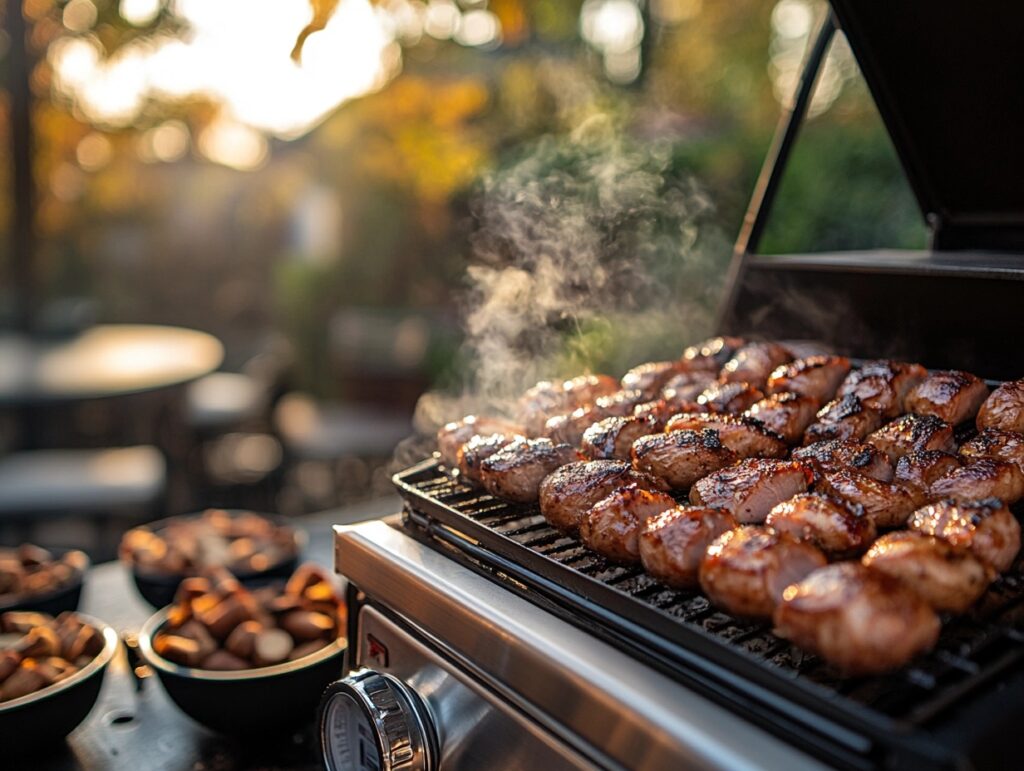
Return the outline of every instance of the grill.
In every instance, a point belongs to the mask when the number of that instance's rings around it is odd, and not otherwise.
[[[1024,102],[1006,98],[1005,79],[992,75],[1024,70],[1024,52],[1013,37],[1024,18],[1020,6],[967,14],[955,3],[871,3],[831,0],[832,9],[811,49],[793,101],[782,121],[760,177],[733,255],[717,322],[718,333],[820,341],[853,358],[883,356],[972,371],[986,378],[1015,379],[1023,374],[1010,331],[1024,326],[1024,307],[1019,300],[1024,274],[1024,144],[1019,141]],[[734,618],[713,608],[702,595],[668,589],[638,569],[611,564],[547,524],[536,506],[511,505],[455,480],[433,459],[399,473],[394,480],[406,503],[406,529],[421,540],[800,747],[841,767],[939,768],[997,766],[1020,751],[1014,733],[1024,716],[1024,568],[1018,560],[968,615],[947,619],[936,649],[886,677],[843,678],[823,662],[773,635],[769,625]],[[841,27],[874,98],[932,235],[929,249],[917,253],[888,250],[806,255],[760,255],[755,252],[831,41]]]
[[[980,713],[1008,706],[998,686],[1024,657],[1024,582],[1020,561],[992,586],[972,613],[946,622],[937,648],[908,667],[888,677],[844,678],[818,659],[773,635],[769,624],[738,619],[715,609],[701,594],[668,589],[639,569],[612,564],[548,525],[535,505],[510,504],[449,476],[436,460],[428,460],[396,475],[394,481],[406,503],[406,523],[440,548],[446,546],[476,569],[664,671],[668,675],[733,708],[817,754],[851,768],[910,763],[916,767],[953,765],[974,730],[987,729],[979,717],[951,732],[950,720],[962,721],[966,706]],[[1018,688],[1012,696],[1024,701]]]

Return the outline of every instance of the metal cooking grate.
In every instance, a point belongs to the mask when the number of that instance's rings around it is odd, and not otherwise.
[[[845,678],[816,657],[773,635],[769,624],[738,619],[714,608],[702,594],[669,589],[637,568],[616,565],[591,552],[576,539],[560,533],[547,524],[536,505],[510,504],[449,477],[435,461],[427,461],[398,474],[394,481],[412,509],[469,538],[471,543],[522,568],[516,579],[543,578],[567,589],[587,607],[601,605],[633,622],[682,643],[709,640],[725,651],[725,661],[774,673],[773,691],[789,684],[809,688],[816,698],[830,703],[830,712],[846,712],[858,725],[869,719],[880,729],[897,730],[921,725],[1024,657],[1024,577],[1020,560],[993,586],[970,614],[947,620],[936,649],[904,669],[885,677]]]

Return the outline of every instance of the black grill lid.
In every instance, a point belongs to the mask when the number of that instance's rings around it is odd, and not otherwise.
[[[932,228],[934,249],[1023,250],[1024,246],[1024,96],[1020,89],[1024,73],[1024,6],[1019,3],[984,3],[980,5],[946,0],[831,0],[840,28],[844,31],[888,130],[922,210]]]

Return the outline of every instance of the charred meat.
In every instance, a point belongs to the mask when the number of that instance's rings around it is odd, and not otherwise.
[[[691,588],[697,585],[699,568],[708,547],[719,535],[736,527],[736,520],[726,511],[714,508],[678,506],[648,519],[640,531],[639,540],[640,558],[647,573],[668,585],[680,588]]]
[[[770,617],[776,605],[782,598],[787,587],[798,582],[827,563],[825,556],[814,546],[761,526],[743,526],[724,533],[715,539],[708,548],[699,568],[699,580],[701,587],[712,603],[736,615],[750,617]]]
[[[1013,431],[991,428],[986,428],[979,432],[974,438],[962,445],[959,451],[960,456],[968,462],[983,458],[1008,462],[1015,464],[1024,472],[1024,436]]]
[[[858,397],[865,406],[880,411],[885,418],[893,418],[904,412],[904,403],[909,392],[927,377],[927,371],[919,364],[882,360],[866,362],[861,368],[853,371],[846,377],[838,392],[841,397],[851,395]]]
[[[786,533],[799,540],[810,542],[834,560],[862,553],[876,537],[876,528],[872,519],[866,515],[862,507],[817,493],[802,493],[773,507],[765,521],[766,525],[777,532]]]
[[[799,443],[807,427],[814,419],[819,403],[815,397],[788,392],[774,394],[755,403],[748,408],[743,415],[761,421],[765,426],[781,436],[789,444]]]
[[[904,456],[897,462],[895,471],[894,480],[917,491],[922,499],[927,498],[932,485],[938,479],[948,474],[962,465],[957,457],[949,453],[934,450],[913,452]]]
[[[766,385],[768,378],[777,367],[790,361],[794,358],[787,349],[777,343],[767,342],[756,342],[741,346],[723,366],[719,374],[719,380],[724,383],[733,382],[745,382],[761,389]]]
[[[910,517],[908,525],[912,530],[941,538],[962,549],[968,549],[977,557],[998,572],[1004,572],[1010,568],[1021,547],[1021,526],[1003,502],[997,499],[987,499],[974,501],[943,500],[918,510]]]
[[[950,542],[919,532],[909,531],[898,531],[884,535],[875,542],[861,560],[866,567],[892,576],[911,588],[936,610],[962,614],[981,597],[993,577],[993,572],[969,551],[956,549]]]
[[[682,413],[668,420],[666,431],[711,429],[717,432],[723,444],[741,457],[763,457],[780,458],[785,456],[788,449],[782,437],[764,426],[760,421],[745,417],[728,415],[716,415],[696,413]]]
[[[518,437],[501,434],[493,434],[489,436],[474,436],[458,450],[457,463],[461,478],[477,483],[481,482],[481,463],[515,440]]]
[[[742,524],[763,522],[771,509],[779,503],[807,490],[813,479],[812,471],[801,462],[755,458],[741,461],[735,465],[719,470],[695,482],[690,490],[690,500],[692,504],[726,509]]]
[[[740,413],[764,397],[763,392],[749,383],[743,382],[731,382],[727,383],[715,383],[708,386],[696,399],[697,411],[701,412],[724,413]]]
[[[475,436],[489,436],[495,434],[503,434],[509,436],[522,435],[525,431],[523,427],[505,420],[481,416],[469,415],[458,421],[448,423],[439,430],[437,436],[438,449],[443,462],[450,468],[456,467],[458,460],[458,452],[461,447]]]
[[[666,383],[675,376],[687,371],[687,365],[681,360],[668,361],[649,362],[636,366],[627,372],[620,381],[621,389],[628,391],[634,390],[641,393],[647,401],[659,395]]]
[[[811,397],[823,403],[833,398],[840,384],[850,370],[849,358],[838,356],[818,355],[800,359],[776,368],[770,375],[767,385],[767,390],[770,394],[791,392]]]
[[[580,523],[580,538],[590,549],[613,561],[625,563],[637,563],[640,559],[640,549],[638,537],[647,521],[676,506],[675,500],[663,492],[647,490],[635,484],[613,490],[611,494],[595,503],[585,514]]]
[[[933,372],[922,382],[909,392],[905,402],[906,410],[917,414],[935,416],[952,425],[958,425],[974,417],[989,394],[989,389],[981,379],[968,372],[953,370]]]
[[[898,484],[882,482],[857,472],[846,469],[826,470],[815,482],[816,489],[854,504],[860,505],[878,528],[889,528],[901,526],[918,505],[920,498],[916,491]]]
[[[823,470],[845,468],[864,474],[880,481],[887,482],[893,480],[893,470],[886,456],[874,446],[850,440],[825,440],[794,449],[791,454],[791,458],[810,464],[819,475]]]
[[[641,437],[633,444],[631,452],[633,465],[636,470],[650,474],[662,480],[671,488],[687,489],[697,480],[716,470],[732,464],[737,460],[737,455],[722,443],[717,432],[707,429],[699,431],[681,430]]]
[[[578,460],[578,455],[574,448],[564,444],[558,445],[547,439],[530,439],[518,438],[480,463],[480,480],[486,490],[493,495],[511,501],[525,503],[537,501],[542,480],[553,471],[566,464]]]
[[[864,441],[876,447],[887,455],[891,463],[895,463],[901,457],[911,452],[917,451],[936,450],[950,453],[955,452],[956,448],[952,426],[939,418],[931,415],[923,415],[907,414],[870,434]]]
[[[892,577],[854,562],[842,562],[817,570],[787,589],[773,616],[777,634],[803,648],[818,654],[848,675],[863,675],[887,672],[905,665],[916,656],[934,647],[940,630],[940,619],[924,600],[911,589]]]
[[[879,428],[883,421],[881,412],[866,405],[856,395],[850,394],[827,403],[816,415],[816,421],[805,430],[804,445],[812,444],[816,442],[839,439],[844,440],[860,440]]]
[[[627,463],[618,461],[598,460],[570,463],[555,470],[541,482],[539,492],[541,512],[549,523],[557,529],[570,533],[576,532],[583,517],[592,506],[618,488],[633,484],[646,489],[656,489],[659,485],[656,480],[644,474],[638,473]]]
[[[1004,383],[994,390],[981,406],[976,419],[977,429],[994,428],[1024,433],[1024,379]]]
[[[993,497],[1008,503],[1012,503],[1020,499],[1024,493],[1024,474],[1015,464],[987,459],[980,459],[968,465],[957,468],[935,481],[929,491],[932,499],[951,498],[964,501],[977,500]]]
[[[630,461],[632,459],[631,450],[634,442],[641,437],[659,433],[658,421],[652,416],[643,417],[630,416],[606,418],[592,425],[584,432],[581,445],[582,454],[590,459],[610,459]]]

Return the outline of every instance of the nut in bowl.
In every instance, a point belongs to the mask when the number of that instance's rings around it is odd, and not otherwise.
[[[343,636],[347,611],[332,582],[331,576],[317,565],[306,564],[299,567],[283,587],[266,587],[250,591],[222,568],[182,582],[173,605],[156,613],[147,621],[139,638],[140,655],[158,676],[171,699],[189,716],[214,730],[235,734],[290,730],[313,720],[322,689],[340,675],[346,642]]]
[[[60,740],[84,720],[97,699],[105,670],[117,649],[118,639],[113,629],[81,614],[66,611],[56,618],[36,612],[11,611],[0,615],[0,732],[5,752],[20,754],[28,752],[36,753]]]
[[[244,583],[253,585],[287,577],[295,568],[304,544],[304,534],[270,516],[251,512],[210,509],[200,514],[170,518],[132,529],[125,533],[119,549],[121,560],[131,568],[135,585],[145,600],[155,607],[162,607],[171,603],[182,580],[214,568],[226,568]]]
[[[76,609],[79,601],[84,575],[90,563],[86,553],[76,550],[50,550],[31,544],[24,544],[11,548],[0,548],[0,613],[11,610],[24,610],[55,614]]]

